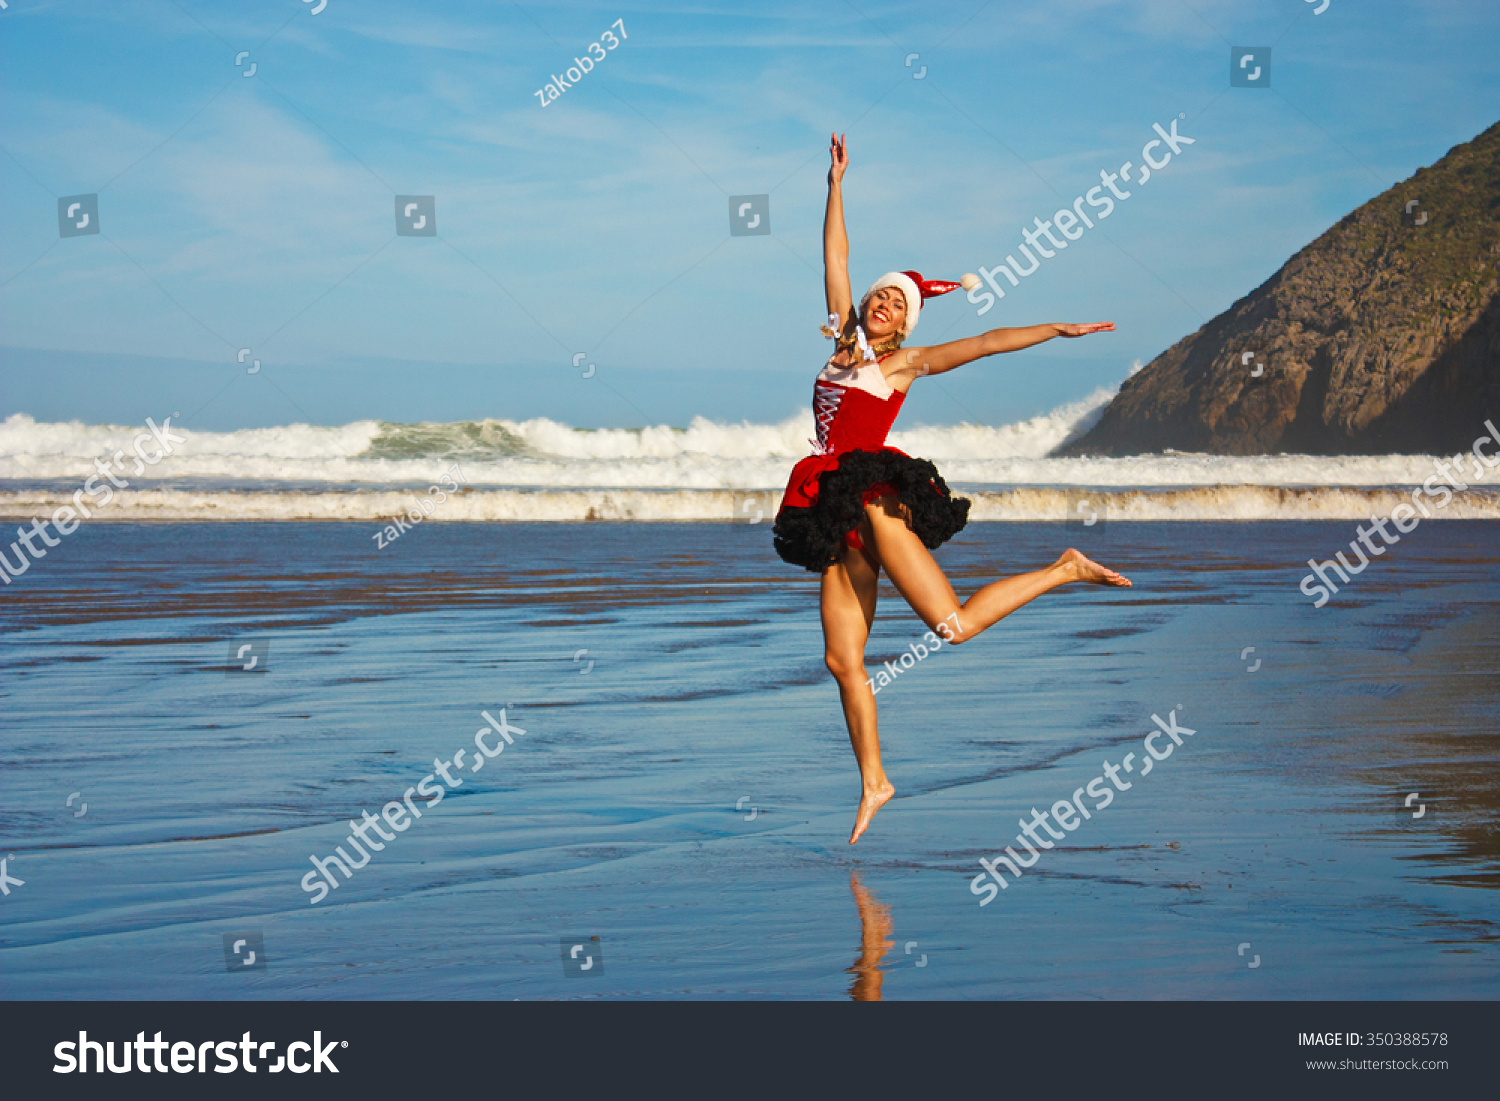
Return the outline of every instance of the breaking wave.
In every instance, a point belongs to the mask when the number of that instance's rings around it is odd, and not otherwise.
[[[172,430],[188,439],[157,465],[125,477],[130,483],[102,513],[121,519],[376,519],[402,512],[456,462],[466,490],[441,507],[434,520],[696,520],[746,518],[751,506],[771,509],[794,461],[807,454],[814,427],[810,412],[776,424],[722,423],[696,417],[686,428],[582,429],[545,418],[405,424],[362,420],[339,426],[292,425],[225,432],[198,431],[174,422]],[[1433,458],[1424,456],[1233,456],[1171,453],[1114,458],[1048,456],[1095,424],[1115,392],[1104,389],[1036,417],[1004,425],[917,426],[891,433],[891,445],[935,462],[952,488],[974,499],[973,520],[1063,519],[1072,488],[1086,487],[1108,502],[1110,519],[1355,519],[1390,508],[1402,495],[1397,487],[1418,485],[1434,474]],[[129,452],[142,427],[39,422],[15,413],[0,426],[0,514],[33,515],[50,502],[61,502],[95,472],[94,459]],[[1460,494],[1445,516],[1500,516],[1489,490]]]

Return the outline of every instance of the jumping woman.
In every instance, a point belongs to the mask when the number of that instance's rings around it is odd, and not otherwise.
[[[840,186],[848,161],[844,136],[833,135],[824,231],[825,286],[829,319],[824,332],[836,346],[814,385],[815,453],[795,464],[774,527],[775,549],[785,561],[821,575],[820,606],[827,666],[838,684],[849,734],[862,776],[862,794],[849,843],[854,844],[895,790],[884,772],[879,749],[876,702],[866,677],[865,648],[875,612],[879,576],[882,568],[919,618],[949,644],[965,643],[1013,611],[1053,588],[1075,581],[1129,587],[1130,581],[1070,548],[1047,568],[990,582],[962,603],[930,552],[965,527],[970,501],[952,496],[933,464],[884,445],[911,383],[925,375],[942,373],[983,357],[1026,348],[1058,336],[1077,337],[1114,329],[1113,323],[1051,324],[999,329],[944,344],[898,350],[917,323],[924,299],[980,283],[970,274],[961,284],[924,280],[915,272],[891,272],[877,279],[855,309],[848,277],[848,248]]]

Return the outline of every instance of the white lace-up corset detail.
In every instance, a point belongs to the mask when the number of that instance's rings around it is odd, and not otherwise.
[[[813,402],[817,439],[808,441],[814,448],[813,454],[824,455],[831,453],[832,449],[829,438],[832,423],[842,402],[845,391],[844,387],[825,382],[821,378],[815,382]]]

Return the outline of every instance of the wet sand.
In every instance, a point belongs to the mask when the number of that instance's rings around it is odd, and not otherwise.
[[[1349,523],[1119,523],[1097,532],[1056,524],[973,524],[938,555],[962,595],[982,579],[1047,563],[1070,543],[1132,577],[1133,590],[1064,589],[1042,598],[969,645],[929,655],[879,694],[885,764],[899,791],[856,847],[846,845],[859,785],[833,686],[822,666],[815,578],[774,558],[765,524],[426,524],[378,552],[361,523],[86,524],[1,593],[4,731],[0,749],[0,853],[17,885],[0,902],[0,994],[7,998],[1492,998],[1500,994],[1500,842],[1499,523],[1426,523],[1319,610],[1296,589],[1309,555],[1328,558],[1351,538]],[[1129,751],[1171,710],[1197,733],[984,907],[969,889],[980,859],[1017,845],[1018,819],[1069,795]],[[349,836],[349,820],[400,797],[502,709],[524,732],[315,906],[298,880]],[[895,660],[924,630],[885,584],[868,662]],[[267,967],[228,972],[223,935],[260,931]],[[231,672],[230,655],[246,640],[270,640],[257,670]],[[564,968],[567,942],[594,945],[603,960],[586,974]]]

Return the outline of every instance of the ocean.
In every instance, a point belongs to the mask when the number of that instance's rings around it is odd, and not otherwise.
[[[898,792],[855,848],[846,843],[860,787],[834,687],[823,665],[815,578],[772,553],[769,525],[788,467],[806,451],[812,420],[585,431],[548,420],[284,427],[215,433],[172,422],[183,441],[157,463],[113,466],[121,485],[19,571],[11,543],[0,603],[4,740],[0,755],[0,995],[9,998],[1492,998],[1500,994],[1498,681],[1500,494],[1473,484],[1317,605],[1299,584],[1310,563],[1349,549],[1356,523],[1389,511],[1436,471],[1434,456],[1053,458],[1048,453],[1092,424],[1110,395],[1105,393],[1012,426],[910,427],[892,444],[931,459],[974,504],[970,526],[936,554],[962,596],[993,577],[1040,567],[1071,544],[1133,578],[1131,590],[1076,588],[1050,593],[962,648],[918,651],[925,629],[884,582],[868,666],[894,671],[878,697],[885,764]],[[128,456],[142,426],[47,424],[16,414],[0,425],[0,515],[21,523],[68,503],[116,450]],[[1031,815],[1082,789],[1164,724],[1193,732],[1000,890],[984,878]]]
[[[963,595],[990,577],[1043,565],[1072,543],[1134,579],[1132,590],[1071,587],[1045,595],[976,640],[907,665],[878,696],[885,764],[898,792],[856,847],[846,844],[860,787],[833,685],[823,667],[815,578],[776,559],[765,522],[424,522],[380,550],[368,522],[86,522],[0,591],[4,739],[0,754],[0,996],[8,999],[1185,998],[1267,999],[1494,998],[1499,992],[1500,683],[1493,658],[1500,641],[1500,523],[1423,523],[1319,609],[1297,590],[1308,556],[1328,556],[1352,535],[1347,521],[1014,522],[973,523],[936,554]],[[973,883],[1029,819],[1140,749],[1156,715],[1194,733],[983,906]],[[868,661],[900,667],[924,628],[884,583]],[[440,803],[416,789],[465,749]],[[361,851],[349,840],[368,812],[390,836]],[[301,490],[220,490],[219,501]],[[317,859],[339,886],[317,895]]]
[[[727,424],[696,417],[686,428],[580,429],[546,419],[407,424],[362,421],[339,426],[292,425],[226,432],[198,432],[178,419],[170,428],[186,440],[154,466],[137,463],[130,448],[143,427],[36,422],[22,413],[0,422],[0,516],[24,519],[56,510],[96,472],[94,460],[122,451],[127,472],[99,517],[120,520],[340,520],[374,522],[400,515],[448,521],[749,521],[773,513],[793,462],[807,454],[814,427],[811,412],[776,424]],[[1049,458],[1050,452],[1093,426],[1114,393],[1103,388],[1086,399],[1008,426],[912,426],[892,432],[890,445],[934,461],[951,487],[972,499],[975,521],[1066,520],[1357,520],[1389,511],[1437,471],[1432,456],[1228,456],[1173,453],[1122,458]],[[1444,504],[1443,517],[1500,519],[1500,477],[1490,475]],[[457,492],[436,495],[446,473]]]

